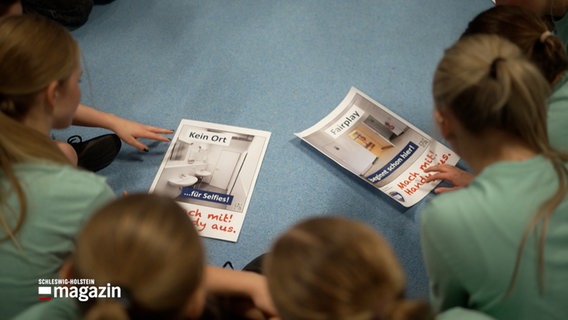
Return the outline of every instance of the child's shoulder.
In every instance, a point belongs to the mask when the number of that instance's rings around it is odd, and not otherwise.
[[[77,304],[74,299],[63,298],[59,299],[55,299],[47,302],[39,302],[35,304],[16,316],[11,320],[23,320],[46,319],[75,320],[75,319],[81,319],[79,306]]]
[[[56,198],[58,194],[73,198],[72,194],[81,198],[90,197],[100,197],[109,198],[114,197],[114,193],[104,177],[91,172],[68,165],[57,164],[41,162],[32,162],[15,165],[15,171],[19,181],[25,188],[34,189],[41,189],[43,194]]]
[[[455,319],[464,320],[491,320],[495,319],[490,316],[475,310],[458,307],[455,307],[444,312],[436,316],[436,320],[451,320]]]

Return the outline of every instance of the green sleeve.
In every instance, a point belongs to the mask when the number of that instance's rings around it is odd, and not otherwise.
[[[459,236],[456,231],[449,218],[441,209],[429,204],[426,209],[422,212],[421,221],[421,243],[424,260],[429,279],[430,295],[430,301],[434,309],[437,313],[453,307],[467,306],[468,294],[459,279],[459,273],[458,259],[454,258],[461,252],[455,252],[456,248],[454,238]]]
[[[494,318],[490,316],[475,310],[462,308],[460,307],[455,307],[437,315],[435,320],[494,320]]]

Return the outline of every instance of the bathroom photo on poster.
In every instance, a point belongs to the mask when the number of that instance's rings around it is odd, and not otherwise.
[[[171,197],[177,201],[186,211],[201,236],[235,242],[237,241],[246,213],[271,133],[264,131],[183,119],[179,125],[149,191]]]
[[[405,207],[410,207],[425,197],[439,182],[424,183],[428,174],[423,171],[431,165],[444,164],[455,165],[460,158],[451,150],[406,121],[356,88],[351,89],[341,103],[328,115],[310,128],[295,134],[300,138],[343,167],[375,187]]]

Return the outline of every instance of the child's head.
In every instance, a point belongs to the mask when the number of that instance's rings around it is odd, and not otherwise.
[[[496,6],[485,11],[476,16],[469,24],[462,37],[477,34],[497,34],[509,40],[521,48],[521,49],[537,66],[543,73],[546,79],[552,84],[561,74],[568,69],[568,58],[562,41],[557,37],[553,35],[545,21],[532,11],[523,7],[515,6]]]
[[[520,6],[525,7],[531,10],[540,15],[544,15],[549,13],[553,0],[497,0],[494,2],[498,5],[516,6]],[[558,1],[563,1],[561,0],[555,0]]]
[[[273,300],[283,320],[318,319],[389,319],[396,314],[400,316],[411,312],[428,314],[426,305],[402,301],[402,297],[405,287],[405,276],[393,252],[387,242],[370,227],[358,222],[338,217],[318,217],[305,220],[295,225],[276,240],[266,257],[264,268]]]
[[[203,282],[205,258],[199,237],[191,221],[184,211],[174,200],[152,194],[139,194],[126,196],[110,203],[96,212],[86,224],[77,241],[76,251],[72,259],[72,277],[83,279],[94,279],[96,285],[120,286],[127,299],[102,299],[90,300],[86,304],[86,319],[135,319],[144,314],[146,319],[177,319],[188,314],[199,315],[203,307],[204,295]]]
[[[549,149],[546,122],[546,102],[550,93],[550,87],[538,69],[530,62],[516,45],[496,35],[473,35],[460,40],[446,51],[435,72],[433,82],[433,94],[437,119],[453,118],[472,136],[479,136],[496,130],[523,141],[529,148],[539,153]],[[447,133],[442,120],[437,123],[446,139],[460,152],[459,148],[454,143],[454,137]]]
[[[5,115],[13,119],[20,121],[27,116],[31,109],[41,102],[47,102],[55,105],[53,117],[53,127],[62,128],[70,125],[70,119],[79,103],[80,93],[77,83],[80,72],[80,56],[78,44],[67,30],[58,24],[40,16],[30,15],[9,16],[0,19],[0,111]]]

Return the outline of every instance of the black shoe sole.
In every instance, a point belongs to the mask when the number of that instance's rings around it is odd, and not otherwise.
[[[108,166],[116,157],[120,150],[122,144],[120,138],[115,134],[107,134],[79,143],[70,143],[77,153],[78,159],[78,166],[90,171],[96,172]]]

